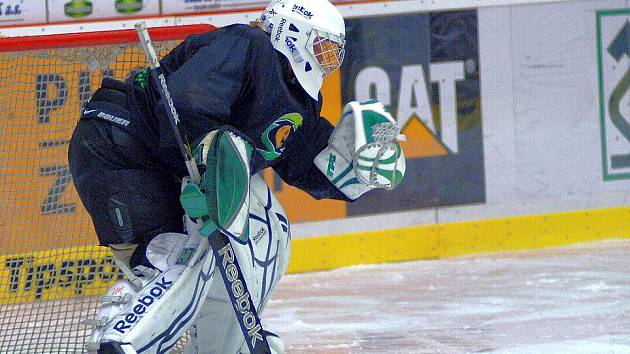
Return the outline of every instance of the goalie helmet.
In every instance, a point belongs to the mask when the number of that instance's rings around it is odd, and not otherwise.
[[[267,7],[260,19],[269,34],[273,47],[288,59],[295,75],[301,85],[310,96],[317,100],[324,77],[339,68],[344,59],[345,35],[345,26],[343,18],[335,6],[327,0],[273,0]]]

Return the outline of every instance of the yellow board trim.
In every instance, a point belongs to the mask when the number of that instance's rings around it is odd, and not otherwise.
[[[630,238],[630,207],[616,208],[511,217],[436,225],[419,226],[388,230],[383,230],[321,237],[298,239],[292,241],[292,254],[287,273],[298,273],[333,269],[347,266],[450,257],[492,252],[535,249],[616,238]]]
[[[630,238],[630,207],[510,217],[476,221],[422,226],[293,240],[288,274],[333,269],[347,266],[450,257],[504,251],[533,249],[609,239]],[[113,263],[110,254],[105,248],[94,245],[53,250],[0,256],[0,305],[23,303],[101,294],[122,274]]]

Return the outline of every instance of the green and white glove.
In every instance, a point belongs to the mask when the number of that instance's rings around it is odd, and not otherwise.
[[[197,146],[193,153],[198,164],[205,166],[205,171],[199,184],[190,182],[184,186],[180,196],[180,201],[188,216],[203,222],[200,232],[203,236],[207,237],[217,229],[247,242],[248,236],[249,194],[250,176],[250,162],[253,149],[250,143],[232,131],[224,129],[208,133]]]
[[[399,142],[405,139],[404,135],[400,134],[400,128],[381,103],[375,100],[364,102],[350,102],[345,106],[339,123],[333,132],[325,149],[316,156],[314,163],[338,189],[351,199],[355,200],[367,191],[378,188],[393,189],[401,183],[404,175],[406,166],[403,152]]]

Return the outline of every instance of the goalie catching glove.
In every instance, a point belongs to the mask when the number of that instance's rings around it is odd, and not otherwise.
[[[404,135],[400,134],[400,128],[389,113],[384,108],[383,104],[375,100],[371,100],[363,103],[351,102],[346,105],[339,123],[333,132],[325,149],[317,155],[314,161],[316,165],[336,187],[348,197],[353,200],[370,190],[378,188],[393,189],[399,185],[405,173],[405,158],[399,142],[404,140]]]
[[[180,202],[189,217],[202,221],[203,225],[200,230],[201,235],[207,237],[217,229],[227,234],[240,239],[245,242],[248,238],[248,224],[250,189],[250,162],[252,151],[252,145],[234,132],[226,128],[208,133],[197,146],[193,153],[198,165],[205,166],[205,171],[199,184],[189,183],[185,186],[180,196]]]

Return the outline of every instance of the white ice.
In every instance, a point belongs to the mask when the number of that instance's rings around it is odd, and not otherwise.
[[[263,317],[268,328],[284,338],[288,353],[406,353],[587,354],[630,354],[630,241],[608,241],[569,247],[532,251],[383,265],[358,266],[333,271],[293,275],[284,278]]]

